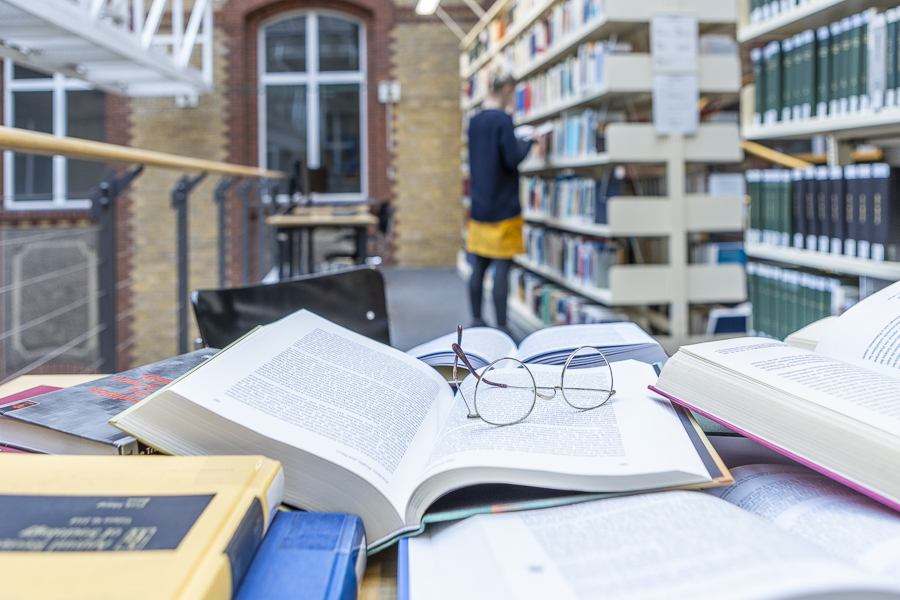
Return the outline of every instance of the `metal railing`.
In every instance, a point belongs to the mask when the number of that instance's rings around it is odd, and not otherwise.
[[[0,149],[31,154],[66,157],[127,165],[125,169],[107,172],[91,193],[91,225],[60,230],[6,229],[0,239],[3,272],[14,274],[0,280],[0,303],[8,326],[0,333],[0,343],[18,343],[16,360],[10,360],[5,350],[0,382],[39,369],[65,355],[67,370],[110,373],[121,370],[116,357],[121,346],[117,324],[123,316],[116,302],[119,289],[129,285],[117,271],[116,220],[117,199],[140,174],[146,165],[192,173],[177,177],[171,190],[171,207],[176,213],[177,276],[176,295],[178,352],[189,350],[189,236],[188,207],[190,195],[203,179],[211,174],[222,175],[213,195],[218,215],[218,285],[227,285],[227,249],[239,242],[241,251],[240,283],[250,283],[251,255],[257,254],[256,270],[261,278],[271,263],[271,239],[264,220],[272,211],[276,189],[287,176],[282,172],[71,138],[0,126]],[[86,251],[84,260],[76,260],[78,253],[70,253],[74,263],[48,269],[18,256],[37,243],[66,243],[77,249],[89,246],[95,244],[93,253]],[[228,239],[226,198],[231,190],[239,199],[239,240]],[[38,285],[58,296],[54,302],[43,298],[44,313],[34,315],[23,309]],[[22,340],[39,327],[53,329],[52,345],[45,340],[30,346]],[[78,321],[79,327],[53,326],[57,322]],[[251,215],[257,219],[256,235],[251,235]]]

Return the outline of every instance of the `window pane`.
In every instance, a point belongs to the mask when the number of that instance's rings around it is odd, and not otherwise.
[[[266,86],[266,111],[267,168],[292,173],[295,162],[305,162],[307,158],[307,95],[305,86]]]
[[[306,72],[306,17],[296,17],[279,22],[265,29],[266,55],[266,72]]]
[[[105,104],[105,93],[92,90],[67,91],[67,136],[97,141],[106,141]],[[105,167],[103,162],[67,159],[67,199],[87,199],[92,188],[98,184]]]
[[[340,18],[327,16],[318,16],[319,40],[319,71],[359,71],[359,25]]]
[[[52,157],[16,153],[13,157],[14,167],[14,192],[16,200],[52,200]],[[52,134],[52,92],[48,91],[38,92],[13,92],[13,126],[20,128]]]
[[[326,169],[329,193],[360,193],[361,189],[360,91],[358,84],[343,84],[341,85],[324,85],[320,87],[320,150],[321,166]]]
[[[33,70],[26,67],[14,64],[13,69],[13,79],[48,79],[52,77],[52,75]]]

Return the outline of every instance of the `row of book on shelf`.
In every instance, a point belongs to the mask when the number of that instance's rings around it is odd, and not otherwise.
[[[848,285],[839,279],[817,275],[797,269],[785,268],[758,262],[748,262],[745,267],[748,278],[748,294],[752,307],[751,328],[755,335],[784,339],[790,334],[814,322],[829,316],[841,314],[858,300],[858,288]]]
[[[513,267],[510,271],[510,294],[518,300],[529,313],[536,317],[546,326],[552,326],[574,324],[592,324],[628,320],[624,314],[604,306],[599,305],[578,294],[572,292],[520,267]]]
[[[521,424],[497,428],[469,416],[479,407],[479,376],[468,373],[456,394],[439,368],[453,366],[456,331],[404,353],[302,310],[251,332],[223,351],[201,351],[71,388],[2,399],[0,440],[46,452],[52,436],[59,454],[119,454],[142,445],[184,458],[0,456],[3,520],[0,554],[5,562],[4,591],[26,597],[148,595],[160,598],[289,597],[316,584],[348,587],[340,597],[354,597],[367,551],[376,552],[408,535],[426,534],[419,546],[455,539],[454,562],[438,559],[430,568],[401,553],[413,596],[435,598],[475,580],[502,587],[520,579],[499,576],[521,548],[534,576],[514,596],[526,598],[574,592],[600,597],[620,590],[713,599],[751,563],[772,575],[741,584],[747,598],[769,598],[779,591],[873,591],[900,598],[896,560],[855,560],[895,531],[900,544],[900,516],[841,485],[848,485],[891,508],[900,508],[900,483],[893,475],[899,460],[900,338],[887,327],[900,317],[900,283],[847,310],[820,338],[815,354],[774,340],[746,337],[684,347],[668,360],[658,343],[632,323],[540,329],[517,345],[504,333],[486,328],[464,329],[461,342],[476,369],[508,355],[530,366],[495,370],[495,381],[610,389],[614,376],[616,393],[593,410],[576,410],[561,396],[537,404]],[[762,466],[746,471],[749,488],[729,487],[716,493],[746,509],[816,500],[812,540],[844,535],[836,549],[816,549],[713,497],[689,491],[644,495],[662,488],[698,489],[738,483],[712,442],[684,407],[694,408],[837,481],[833,484],[802,466],[792,465],[788,482]],[[509,526],[494,544],[477,543],[467,528],[484,526],[482,536],[511,519],[537,527],[532,538],[519,538]],[[561,381],[560,370],[577,347],[597,346],[607,358],[576,363]],[[621,529],[613,550],[641,558],[610,570],[598,554]],[[555,549],[572,547],[584,572],[542,579],[564,567]],[[278,513],[282,500],[290,507],[359,515],[367,537],[352,518],[318,513]],[[447,537],[427,525],[477,515]],[[697,561],[686,570],[668,568],[675,557]],[[723,556],[729,559],[704,577],[693,576]],[[840,527],[849,511],[857,520],[853,528]],[[514,518],[500,513],[546,508]],[[485,487],[486,474],[505,485]],[[169,386],[156,385],[186,372]]]
[[[746,171],[747,190],[750,196],[750,221],[746,238],[751,242],[793,247],[881,261],[900,261],[900,195],[898,170],[883,163],[829,167],[814,167],[790,170],[776,169]]]
[[[873,9],[847,17],[815,31],[810,29],[780,41],[773,41],[765,46],[752,49],[750,53],[755,83],[755,107],[752,121],[758,125],[877,110],[897,103],[900,84],[900,25],[900,7],[879,14]]]
[[[761,23],[780,15],[789,13],[794,10],[803,6],[816,2],[816,0],[750,0],[749,11],[749,23],[754,24]]]
[[[616,111],[587,109],[580,111],[565,111],[557,118],[548,121],[548,131],[540,135],[525,162],[561,159],[595,155],[606,151],[605,127],[612,122],[621,122],[625,120],[624,112]]]

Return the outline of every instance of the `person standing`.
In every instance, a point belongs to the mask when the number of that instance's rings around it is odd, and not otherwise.
[[[470,218],[468,224],[467,251],[474,256],[473,272],[469,282],[469,289],[474,326],[484,326],[481,313],[484,275],[490,264],[494,266],[493,297],[498,327],[506,330],[508,276],[513,256],[523,253],[523,222],[520,203],[518,165],[524,160],[534,141],[521,142],[515,138],[512,118],[506,111],[511,107],[514,94],[514,81],[507,76],[501,74],[491,81],[489,95],[483,104],[483,110],[471,119],[468,131],[471,201]]]

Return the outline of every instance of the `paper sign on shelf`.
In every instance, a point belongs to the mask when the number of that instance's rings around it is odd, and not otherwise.
[[[651,52],[653,63],[653,70],[657,73],[695,73],[698,69],[698,23],[696,17],[689,15],[654,15],[651,20],[650,32]]]
[[[661,136],[674,134],[689,135],[696,135],[699,124],[699,112],[698,108],[699,96],[698,78],[696,74],[655,74],[653,84],[653,120],[656,134]]]

